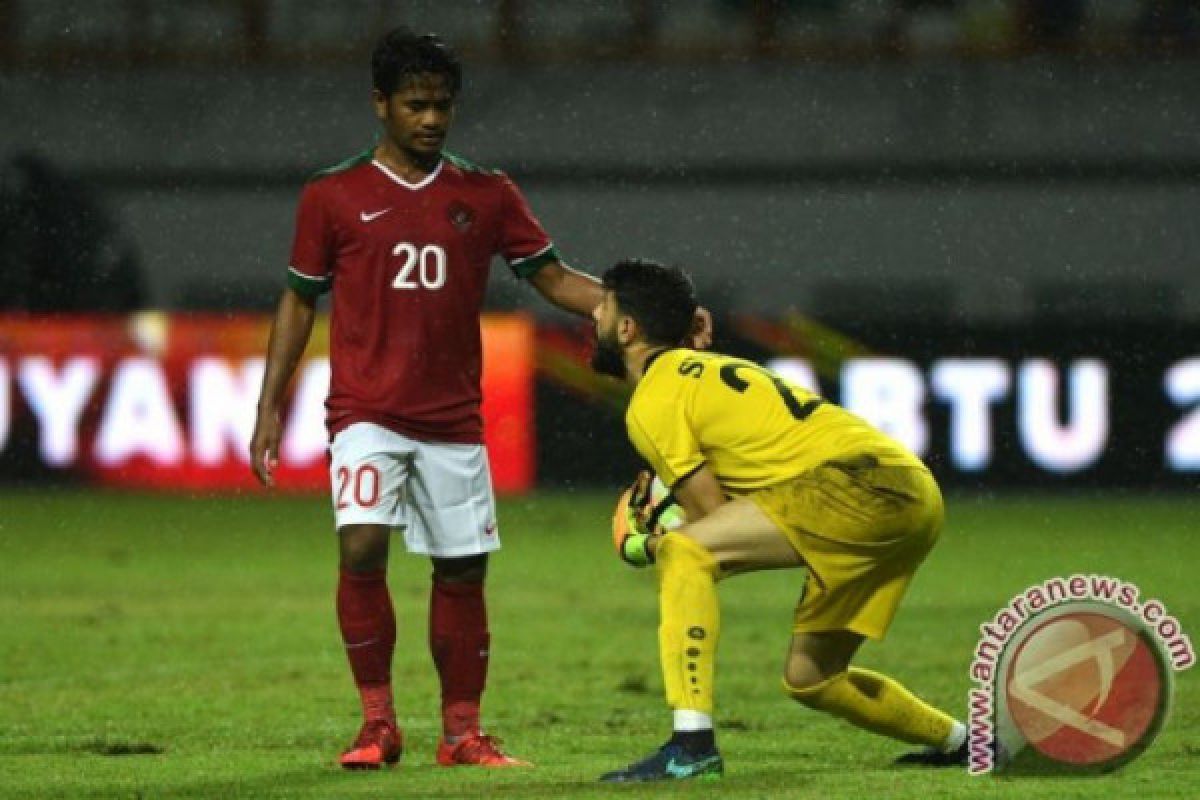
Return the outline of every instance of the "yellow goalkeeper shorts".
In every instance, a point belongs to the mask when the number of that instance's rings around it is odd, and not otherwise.
[[[882,463],[876,456],[862,455],[827,462],[787,482],[748,494],[748,498],[779,526],[806,562],[809,574],[794,616],[793,631],[799,633],[849,629],[876,640],[883,637],[915,572],[939,536],[945,515],[940,491],[931,474],[914,459],[909,464]]]

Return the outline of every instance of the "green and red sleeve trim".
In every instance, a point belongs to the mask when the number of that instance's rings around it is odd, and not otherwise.
[[[332,282],[330,276],[313,277],[302,272],[294,267],[289,266],[287,274],[287,285],[295,292],[305,297],[316,298],[330,290]]]
[[[541,250],[529,256],[512,260],[509,263],[510,268],[518,278],[528,280],[544,266],[549,263],[562,260],[555,246],[551,243]]]

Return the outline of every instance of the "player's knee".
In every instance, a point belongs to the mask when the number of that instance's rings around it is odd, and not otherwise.
[[[369,525],[347,525],[339,529],[339,546],[340,564],[343,569],[355,572],[372,571],[386,568],[388,559],[388,537],[390,533],[386,527]]]
[[[822,711],[828,710],[831,688],[845,677],[846,672],[839,672],[832,675],[821,676],[817,673],[794,673],[790,669],[785,672],[783,683],[784,691],[794,700],[812,709]]]
[[[487,569],[487,554],[481,554],[460,558],[432,558],[434,580],[445,583],[483,583],[486,577]]]
[[[803,691],[820,685],[834,674],[824,669],[816,661],[801,654],[793,654],[788,660],[784,670],[783,681],[785,687],[789,690]]]
[[[811,707],[820,708],[822,691],[847,674],[853,648],[832,646],[829,635],[814,634],[795,642],[784,666],[783,684],[788,694],[798,701]]]
[[[846,630],[832,630],[830,631],[795,633],[785,662],[783,679],[784,685],[792,696],[799,701],[811,706],[812,693],[819,687],[828,685],[840,676],[846,675],[852,660],[864,638],[861,634]]]

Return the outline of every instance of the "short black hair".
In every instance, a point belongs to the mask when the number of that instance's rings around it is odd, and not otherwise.
[[[407,27],[398,27],[383,35],[374,49],[371,62],[373,86],[385,96],[390,96],[421,75],[430,74],[443,76],[448,90],[456,98],[462,85],[462,67],[457,55],[435,34],[417,34]]]
[[[694,317],[698,304],[694,286],[690,278],[681,268],[643,259],[630,259],[619,262],[607,270],[602,277],[602,286],[614,293],[619,310],[635,319],[649,343],[679,347],[692,330]]]

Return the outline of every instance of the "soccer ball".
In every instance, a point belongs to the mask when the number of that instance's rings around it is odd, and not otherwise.
[[[651,531],[660,526],[667,530],[673,530],[682,526],[686,521],[686,516],[684,510],[676,501],[670,491],[659,477],[655,475],[652,480],[650,487],[650,506],[651,512],[647,526]]]

